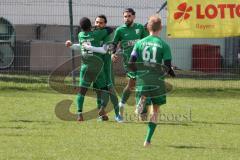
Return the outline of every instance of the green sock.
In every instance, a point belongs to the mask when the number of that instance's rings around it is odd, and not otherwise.
[[[156,126],[157,126],[156,123],[150,122],[148,124],[148,128],[147,135],[145,141],[149,142],[150,144],[151,140],[151,139],[155,130]]]
[[[97,92],[97,106],[99,110],[101,107],[101,93],[99,92]]]
[[[106,107],[108,103],[109,99],[109,93],[107,91],[103,90],[101,93],[101,98],[100,96],[101,102],[101,106]]]
[[[124,105],[130,96],[131,92],[129,89],[124,89],[121,101]]]
[[[110,86],[109,89],[110,92],[109,95],[112,105],[113,104],[115,115],[118,116],[119,114],[119,103],[118,98],[116,94],[116,92],[113,87],[114,86]]]
[[[110,93],[110,98],[112,103],[114,107],[115,115],[118,116],[119,114],[119,108],[118,103],[118,99],[116,95],[117,94]]]
[[[77,105],[77,109],[78,113],[81,112],[82,112],[84,100],[84,96],[80,94],[78,94],[76,98]]]

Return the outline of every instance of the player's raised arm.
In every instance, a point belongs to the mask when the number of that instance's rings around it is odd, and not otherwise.
[[[87,44],[83,44],[82,47],[86,50],[91,51],[96,53],[107,54],[107,53],[110,54],[114,54],[116,51],[116,45],[112,43],[107,43],[109,44],[105,44],[101,47],[97,47]]]
[[[87,50],[98,53],[105,54],[109,51],[108,50],[107,46],[99,47],[95,47],[87,44],[83,44],[82,47],[86,50]],[[65,43],[65,45],[66,47],[76,51],[80,51],[80,44],[71,44],[73,43],[69,40],[68,39]]]
[[[65,43],[65,45],[66,47],[76,51],[80,51],[80,44],[71,44],[73,43],[69,40],[68,39]]]

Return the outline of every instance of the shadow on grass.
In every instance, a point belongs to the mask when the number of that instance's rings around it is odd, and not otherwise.
[[[77,114],[72,113],[70,110],[71,104],[74,102],[71,100],[66,99],[57,103],[55,107],[55,114],[58,119],[65,121],[76,121],[77,119]],[[83,112],[83,115],[84,121],[92,120],[93,119],[97,119],[95,118],[99,117],[99,109],[97,108],[93,108],[93,109],[89,111]],[[113,110],[113,106],[109,105],[108,104],[105,108],[106,113],[108,113],[112,111]]]
[[[226,122],[214,122],[200,121],[193,121],[190,123],[197,124],[202,124],[215,125],[240,125],[240,123]]]
[[[182,122],[184,123],[176,122],[159,122],[155,124],[160,125],[164,125],[179,126],[193,126],[193,123],[192,125],[189,121],[189,123],[186,123]],[[148,123],[148,121],[124,121],[123,124],[132,124],[147,125]],[[115,121],[108,120],[110,121],[105,121],[103,122],[112,123],[118,123]]]
[[[208,149],[208,148],[201,146],[197,146],[187,145],[189,146],[185,145],[168,145],[168,147],[179,149]]]
[[[35,120],[27,120],[22,119],[18,120],[11,120],[7,122],[12,122],[16,123],[20,122],[21,123],[40,123],[47,124],[51,124],[54,122],[49,121]]]
[[[197,121],[181,122],[168,122],[161,121],[156,124],[158,125],[163,125],[178,126],[194,126],[198,124],[216,125],[240,125],[240,123],[224,122],[211,122],[201,121]],[[142,121],[133,120],[129,121],[124,121],[125,124],[137,124],[144,125],[148,124],[148,121]],[[112,123],[116,121],[106,121]]]
[[[238,150],[238,148],[234,148],[220,147],[210,147],[200,146],[186,145],[168,145],[168,147],[178,149],[209,149],[207,150],[212,149],[227,150]]]

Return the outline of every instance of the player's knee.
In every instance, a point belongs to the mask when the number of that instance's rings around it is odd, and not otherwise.
[[[124,88],[123,92],[130,92],[131,90],[130,91],[130,86],[128,85]]]
[[[150,114],[150,122],[157,123],[158,121],[158,112],[154,112]]]

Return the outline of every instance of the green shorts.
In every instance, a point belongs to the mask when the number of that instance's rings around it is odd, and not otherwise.
[[[80,76],[79,83],[80,87],[86,87],[86,88],[90,87],[92,83],[94,83],[94,87],[98,88],[102,88],[106,87],[106,80],[103,70],[94,69],[89,67],[85,65],[82,65],[80,71]]]
[[[123,64],[125,72],[126,72],[127,77],[131,79],[135,79],[136,77],[136,73],[131,71],[130,72],[129,63],[129,59],[128,55],[124,55],[123,53],[123,63],[125,64]]]
[[[157,105],[161,105],[166,104],[166,95],[164,91],[161,91],[164,89],[158,89],[154,90],[153,87],[149,87],[143,86],[145,87],[140,86],[139,88],[137,85],[136,89],[137,87],[136,96],[136,103],[138,103],[141,97],[141,96],[145,96],[147,97],[146,104],[147,105],[152,105],[150,104]]]

